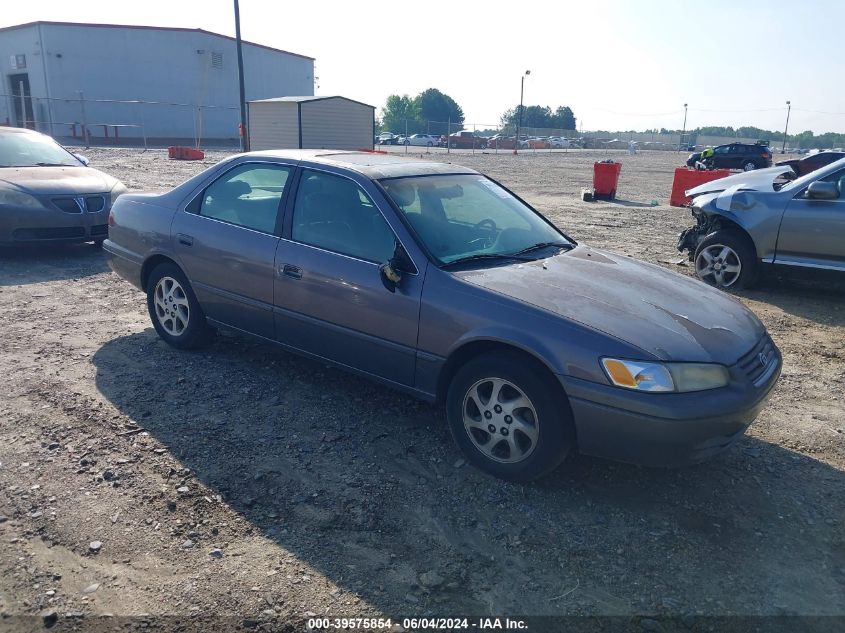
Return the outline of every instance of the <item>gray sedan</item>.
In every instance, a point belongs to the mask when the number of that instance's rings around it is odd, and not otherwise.
[[[145,292],[151,320],[160,337],[176,348],[191,348],[207,343],[217,327],[231,328],[362,375],[425,400],[445,402],[448,421],[456,443],[472,463],[497,476],[522,481],[539,477],[559,464],[571,450],[637,463],[680,464],[701,460],[729,446],[757,416],[781,371],[780,353],[759,320],[736,300],[699,282],[635,260],[576,243],[504,186],[468,168],[377,154],[302,150],[242,154],[228,159],[164,194],[126,194],[115,203],[106,247],[112,269]]]
[[[773,265],[812,270],[827,270],[845,273],[845,158],[793,180],[793,169],[786,165],[731,176],[706,183],[686,192],[693,197],[692,212],[697,224],[679,235],[678,250],[688,250],[699,279],[723,288],[741,288],[751,286],[764,266]]]
[[[108,234],[107,218],[113,201],[127,189],[116,179],[87,165],[87,159],[70,153],[48,136],[27,129],[0,127],[0,245],[14,245],[26,243],[77,242],[91,241],[101,244]]]

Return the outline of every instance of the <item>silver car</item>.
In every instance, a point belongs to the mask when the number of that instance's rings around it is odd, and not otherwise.
[[[120,181],[87,165],[87,159],[70,153],[50,137],[28,129],[0,127],[0,245],[15,245],[28,243],[104,241],[108,232],[107,219],[114,200],[127,189]]]
[[[679,464],[701,460],[731,445],[757,416],[780,373],[781,355],[758,318],[736,300],[693,279],[626,257],[578,244],[498,182],[465,167],[370,153],[302,150],[252,153],[231,157],[164,194],[126,194],[116,201],[105,246],[112,269],[145,292],[150,317],[158,334],[176,349],[204,345],[218,327],[233,328],[287,349],[338,366],[426,400],[444,402],[454,440],[471,462],[499,477],[527,481],[551,470],[572,450],[627,461],[652,464]]]
[[[786,165],[738,174],[703,184],[685,193],[692,198],[692,213],[697,225],[679,234],[678,251],[689,251],[690,261],[694,262],[696,275],[705,282],[724,288],[741,288],[751,286],[766,265],[845,272],[845,158],[791,181],[794,174],[790,166]]]

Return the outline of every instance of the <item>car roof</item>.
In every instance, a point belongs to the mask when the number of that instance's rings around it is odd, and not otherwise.
[[[436,162],[366,151],[320,150],[270,150],[249,153],[243,155],[296,161],[313,164],[332,166],[354,171],[372,179],[377,179],[439,174],[478,174],[476,170],[456,165]]]
[[[0,134],[22,134],[37,135],[44,136],[39,132],[26,128],[11,127],[5,126],[0,126]]]

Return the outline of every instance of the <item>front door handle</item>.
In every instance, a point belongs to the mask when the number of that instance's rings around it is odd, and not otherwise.
[[[179,243],[188,246],[192,246],[193,242],[193,237],[189,235],[181,233],[177,233],[177,239]]]
[[[284,264],[281,271],[283,275],[287,276],[294,279],[301,279],[303,272],[300,267],[288,264]]]

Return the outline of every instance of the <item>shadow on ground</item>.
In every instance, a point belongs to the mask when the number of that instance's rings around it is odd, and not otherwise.
[[[102,249],[92,244],[82,244],[45,244],[22,247],[0,247],[0,286],[21,285],[81,278],[109,271]]]
[[[108,400],[151,433],[203,483],[278,545],[388,614],[680,614],[839,614],[845,601],[845,542],[841,533],[845,475],[826,464],[752,437],[745,438],[725,456],[684,470],[651,470],[576,456],[548,478],[528,486],[493,480],[460,463],[439,410],[311,361],[237,337],[219,337],[210,349],[190,354],[170,349],[149,330],[108,341],[94,355],[97,388]]]
[[[753,288],[737,292],[738,295],[777,306],[789,314],[831,326],[845,326],[845,274],[819,270],[785,270],[779,268],[772,270],[765,270]]]

